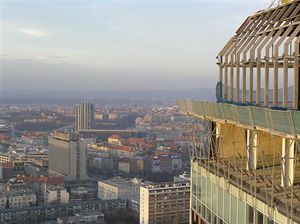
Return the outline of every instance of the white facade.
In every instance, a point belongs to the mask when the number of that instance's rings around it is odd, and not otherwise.
[[[101,181],[98,182],[98,198],[104,200],[118,199],[122,199],[131,201],[135,205],[139,205],[140,191],[140,186],[144,185],[143,184],[143,181],[135,178],[136,179],[129,180],[131,179],[113,179],[109,180]],[[135,206],[138,210],[139,206]]]
[[[45,196],[45,203],[48,204],[54,203],[61,204],[65,204],[69,203],[69,194],[65,188],[58,186],[52,186],[47,188]]]
[[[111,185],[111,184],[99,181],[98,184],[98,198],[102,200],[107,200],[118,199],[119,197],[119,191],[118,187]]]

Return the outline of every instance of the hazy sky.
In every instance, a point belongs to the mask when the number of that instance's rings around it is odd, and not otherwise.
[[[269,7],[272,0],[144,0],[0,0],[1,32],[1,80],[0,88],[12,90],[99,90],[184,89],[214,87],[217,77],[216,55],[226,42],[234,33],[247,16],[261,9]]]

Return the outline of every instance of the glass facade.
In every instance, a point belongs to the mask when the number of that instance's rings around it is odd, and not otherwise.
[[[254,208],[228,190],[216,183],[207,176],[201,174],[193,169],[192,172],[192,179],[191,206],[193,213],[197,215],[201,221],[197,223],[226,224],[239,224],[243,223],[248,224],[281,224],[281,223],[270,220],[268,216],[264,214],[260,211]]]

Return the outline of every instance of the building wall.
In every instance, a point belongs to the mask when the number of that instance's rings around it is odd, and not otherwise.
[[[69,159],[70,151],[69,142],[53,138],[49,138],[49,170],[59,173],[64,176],[68,176],[71,174],[70,171],[70,157]]]
[[[78,133],[79,130],[83,130],[92,129],[94,125],[94,105],[87,102],[83,102],[83,103],[75,108],[75,129]]]
[[[140,187],[140,210],[139,223],[142,224],[149,224],[149,192],[147,188]]]
[[[119,197],[119,193],[118,188],[113,186],[100,181],[98,183],[98,198],[104,200],[118,199]]]
[[[205,220],[210,223],[212,223],[216,220],[223,221],[223,223],[240,224],[238,223],[259,223],[263,224],[267,223],[286,224],[287,220],[285,216],[279,213],[276,209],[272,209],[266,204],[254,197],[240,190],[226,181],[223,177],[219,177],[210,172],[202,167],[196,162],[191,161],[191,183],[192,187],[191,198],[191,209],[196,217],[191,216],[191,223],[198,223]],[[267,222],[269,217],[273,217],[274,221]]]
[[[65,190],[67,189],[59,189],[55,190],[47,189],[45,197],[45,203],[48,204],[52,203],[65,204],[69,203],[69,193]]]
[[[1,194],[0,197],[0,207],[1,209],[6,208],[7,203],[7,199],[9,203],[9,208],[19,208],[31,206],[36,204],[36,195],[33,193],[27,192],[21,193],[23,192],[6,192],[8,193]]]
[[[118,168],[119,172],[128,173],[130,172],[130,164],[129,162],[125,162],[119,161],[118,164]]]
[[[219,142],[220,156],[224,158],[243,157],[247,157],[247,144],[246,129],[229,124],[218,123],[220,130],[220,140]],[[262,156],[267,157],[269,156],[273,158],[274,154],[277,158],[280,154],[281,156],[282,140],[280,137],[272,135],[268,133],[260,131],[256,131],[257,135],[257,146],[260,150],[257,150],[257,159],[260,160]],[[271,142],[274,144],[270,145],[270,143]]]
[[[86,168],[87,170],[86,163],[86,142],[83,140],[78,140],[77,142],[73,141],[66,141],[58,139],[53,138],[49,138],[49,171],[56,175],[60,175],[64,176],[67,180],[86,179],[88,178]]]
[[[175,223],[185,224],[189,223],[190,189],[189,182],[179,182],[177,183],[169,183],[157,185],[150,185],[140,188],[140,224]]]

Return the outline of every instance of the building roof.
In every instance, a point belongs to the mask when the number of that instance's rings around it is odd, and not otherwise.
[[[18,181],[23,181],[27,183],[28,184],[32,184],[37,183],[41,184],[44,183],[48,185],[62,185],[64,184],[64,180],[63,177],[46,177],[48,176],[35,177],[17,176],[16,179]]]

